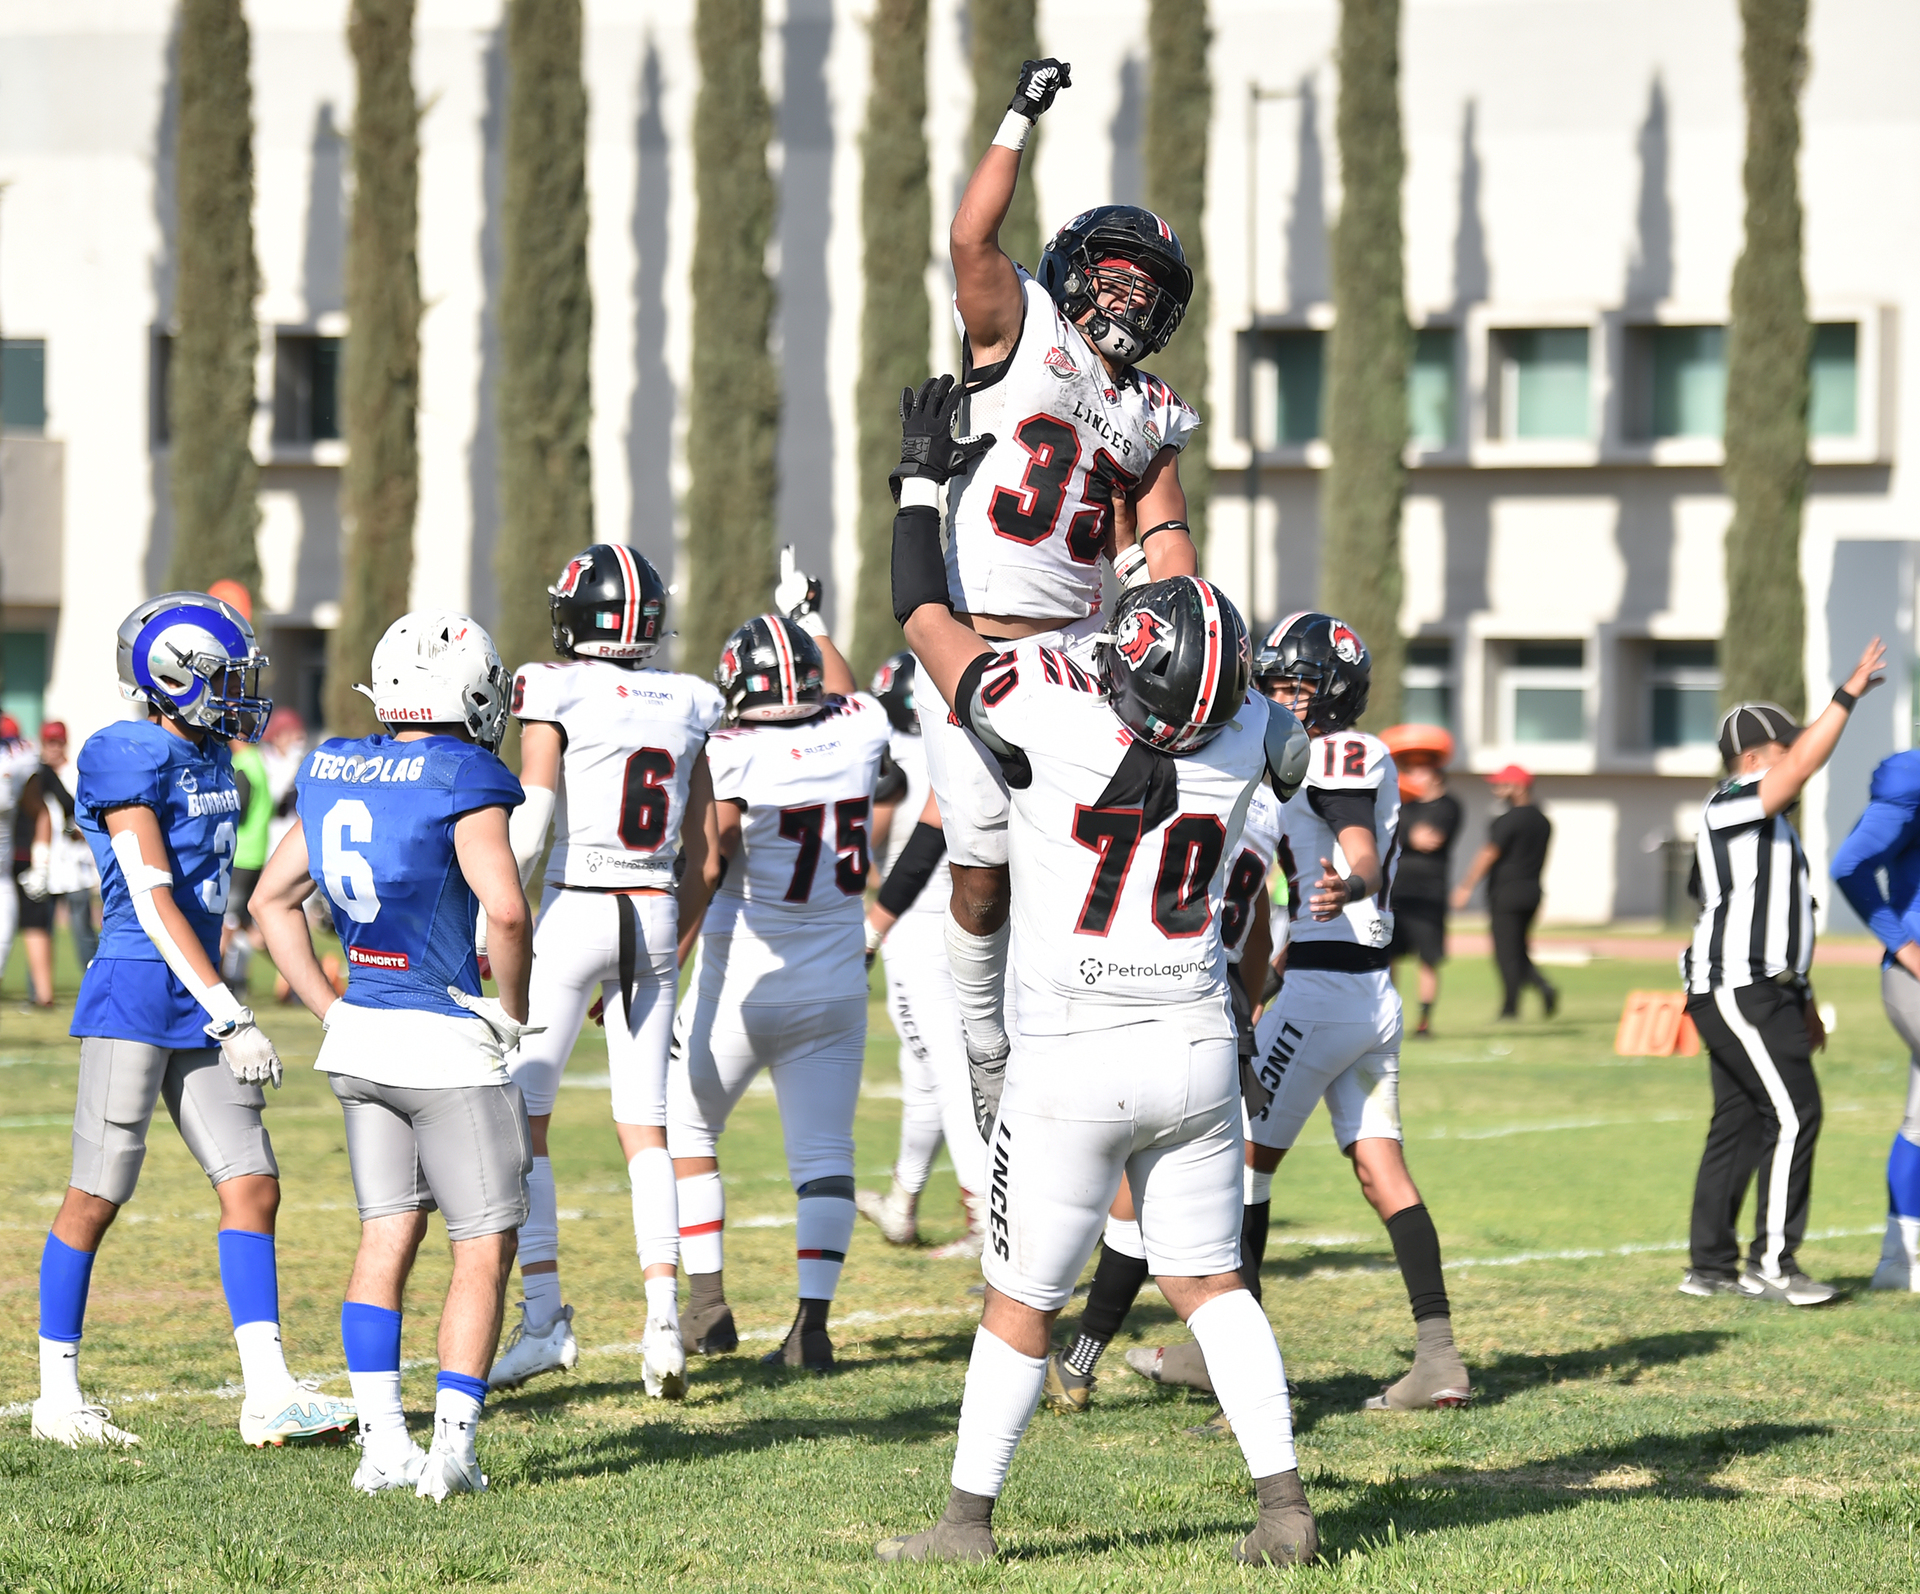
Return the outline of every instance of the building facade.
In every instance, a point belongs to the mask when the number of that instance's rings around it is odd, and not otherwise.
[[[1448,723],[1461,743],[1456,790],[1484,817],[1478,774],[1517,759],[1535,770],[1559,836],[1548,875],[1550,917],[1576,923],[1661,915],[1711,777],[1728,506],[1718,475],[1728,285],[1742,239],[1740,30],[1734,0],[1406,0],[1402,46],[1409,312],[1418,331],[1405,540],[1410,713]],[[45,712],[83,732],[121,713],[107,641],[113,621],[163,580],[170,540],[164,398],[173,265],[174,8],[169,0],[0,0],[0,544],[6,705],[32,729]],[[1900,468],[1920,440],[1899,379],[1920,352],[1909,307],[1920,291],[1919,119],[1920,10],[1902,0],[1823,0],[1813,8],[1801,168],[1813,349],[1812,475],[1804,537],[1810,701],[1819,701],[1872,633],[1886,636],[1897,662],[1891,689],[1869,700],[1803,819],[1817,861],[1856,815],[1873,761],[1912,742],[1915,562],[1920,504]],[[1205,229],[1212,281],[1209,571],[1257,618],[1312,604],[1319,588],[1320,371],[1330,307],[1327,228],[1339,205],[1335,0],[1211,0],[1214,105]],[[339,363],[353,99],[345,0],[252,0],[256,184],[263,631],[278,695],[313,714],[339,588]],[[699,557],[700,529],[682,523],[693,206],[694,0],[587,0],[595,496],[599,535],[628,540],[664,567]],[[421,97],[422,486],[413,597],[490,616],[500,519],[493,458],[506,76],[499,0],[419,0],[414,78]],[[784,403],[778,508],[781,536],[844,593],[854,578],[854,412],[860,306],[860,136],[867,96],[866,0],[766,0],[764,63],[776,115],[778,343]],[[1092,203],[1141,197],[1146,92],[1145,0],[1040,0],[1042,45],[1075,65],[1032,162],[1044,231]],[[930,0],[933,366],[956,364],[944,262],[944,225],[973,161],[964,0]]]

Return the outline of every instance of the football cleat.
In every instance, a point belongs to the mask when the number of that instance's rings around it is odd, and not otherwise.
[[[1840,1298],[1840,1291],[1832,1285],[1813,1280],[1796,1268],[1777,1275],[1770,1275],[1749,1264],[1738,1280],[1739,1292],[1750,1299],[1780,1302],[1798,1307],[1808,1307],[1826,1305]]]
[[[1456,1352],[1428,1357],[1416,1356],[1413,1366],[1403,1377],[1361,1403],[1361,1410],[1401,1412],[1464,1407],[1471,1400],[1472,1390],[1464,1363]]]
[[[579,1350],[571,1328],[574,1309],[568,1304],[547,1324],[535,1330],[527,1323],[523,1301],[521,1322],[514,1327],[505,1347],[491,1369],[488,1382],[491,1390],[517,1388],[537,1375],[553,1371],[570,1371],[578,1362]]]
[[[427,1453],[416,1444],[409,1444],[403,1455],[389,1462],[378,1462],[371,1454],[363,1454],[351,1481],[352,1489],[370,1496],[393,1490],[416,1490],[428,1460]]]
[[[704,1355],[728,1354],[738,1349],[739,1337],[730,1306],[723,1300],[710,1307],[697,1308],[690,1305],[682,1319],[681,1330],[683,1347],[690,1344],[697,1353]]]
[[[55,1442],[76,1449],[86,1445],[135,1447],[142,1443],[137,1436],[112,1424],[109,1410],[103,1406],[90,1404],[56,1410],[49,1408],[46,1401],[36,1400],[32,1405],[31,1434],[33,1438]]]
[[[239,1422],[241,1437],[246,1444],[258,1448],[311,1441],[340,1442],[357,1424],[355,1404],[320,1394],[317,1381],[302,1381],[262,1402],[250,1397],[243,1402]]]
[[[1319,1558],[1319,1538],[1316,1521],[1295,1469],[1254,1481],[1260,1507],[1255,1529],[1239,1542],[1232,1554],[1241,1564],[1283,1566],[1309,1564]]]
[[[655,1399],[680,1400],[686,1393],[686,1357],[679,1323],[656,1317],[648,1320],[642,1342],[642,1365],[643,1383],[647,1394]]]
[[[801,1315],[797,1314],[788,1334],[781,1344],[761,1358],[761,1365],[795,1367],[822,1374],[832,1371],[836,1364],[831,1340],[825,1328],[804,1328]]]
[[[486,1491],[489,1479],[478,1469],[477,1457],[459,1455],[449,1448],[437,1444],[425,1456],[415,1488],[417,1497],[443,1501],[451,1494]]]
[[[916,1534],[886,1539],[876,1544],[875,1555],[883,1562],[932,1562],[981,1563],[997,1558],[997,1545],[989,1524],[952,1524],[943,1518],[931,1528]]]
[[[1920,1250],[1920,1219],[1890,1213],[1881,1256],[1868,1288],[1879,1291],[1920,1292],[1920,1265],[1916,1265],[1916,1252]]]
[[[1088,1409],[1095,1378],[1092,1374],[1082,1375],[1066,1364],[1064,1353],[1055,1352],[1047,1358],[1042,1397],[1050,1408],[1066,1414],[1080,1414]]]
[[[1205,1439],[1229,1438],[1233,1436],[1232,1424],[1223,1409],[1204,1423],[1187,1427],[1184,1431],[1190,1437]]]
[[[1137,1347],[1126,1352],[1125,1361],[1136,1373],[1156,1383],[1191,1388],[1211,1394],[1215,1391],[1203,1356],[1196,1342],[1167,1347]]]
[[[985,1246],[984,1202],[982,1198],[963,1191],[963,1204],[968,1216],[968,1229],[960,1238],[932,1250],[929,1254],[933,1260],[946,1260],[950,1259],[975,1260],[982,1256]]]
[[[857,1190],[854,1198],[856,1210],[879,1228],[884,1238],[891,1244],[898,1246],[911,1246],[917,1244],[917,1194],[907,1190],[895,1175],[887,1192],[883,1194],[867,1190]]]
[[[1736,1295],[1742,1293],[1734,1275],[1689,1268],[1684,1272],[1682,1280],[1678,1287],[1678,1292],[1691,1296],[1705,1298],[1723,1294]]]

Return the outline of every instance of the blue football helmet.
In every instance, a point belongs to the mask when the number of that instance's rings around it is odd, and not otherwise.
[[[178,591],[159,595],[139,605],[120,625],[117,638],[117,669],[124,697],[150,705],[170,717],[230,740],[258,741],[274,705],[258,693],[259,672],[270,661],[259,649],[250,622],[230,605],[203,592]]]

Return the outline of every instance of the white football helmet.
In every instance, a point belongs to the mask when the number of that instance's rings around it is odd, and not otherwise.
[[[257,742],[272,711],[272,700],[258,695],[258,672],[270,661],[259,649],[250,622],[232,606],[203,592],[177,591],[144,601],[122,621],[117,634],[117,668],[123,697],[151,705],[183,723],[210,730],[223,738]]]
[[[446,611],[419,611],[402,616],[390,626],[373,652],[371,663],[372,685],[358,684],[354,688],[372,700],[377,718],[391,728],[444,724],[464,725],[482,747],[497,751],[508,717],[510,680],[487,632],[471,617]]]

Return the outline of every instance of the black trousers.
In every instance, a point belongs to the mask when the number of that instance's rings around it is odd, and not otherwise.
[[[1530,901],[1522,898],[1522,905],[1496,904],[1490,907],[1490,927],[1495,959],[1503,985],[1502,1016],[1517,1015],[1521,994],[1530,985],[1544,993],[1551,988],[1530,959],[1528,943],[1531,926],[1541,900],[1536,894]]]
[[[1691,1224],[1692,1267],[1726,1275],[1738,1270],[1739,1250],[1735,1224],[1748,1184],[1758,1176],[1754,1236],[1749,1254],[1752,1264],[1770,1275],[1790,1268],[1807,1226],[1813,1158],[1823,1110],[1805,1025],[1804,995],[1766,982],[1689,997],[1687,1009],[1709,1053],[1714,1109],[1697,1177]]]

